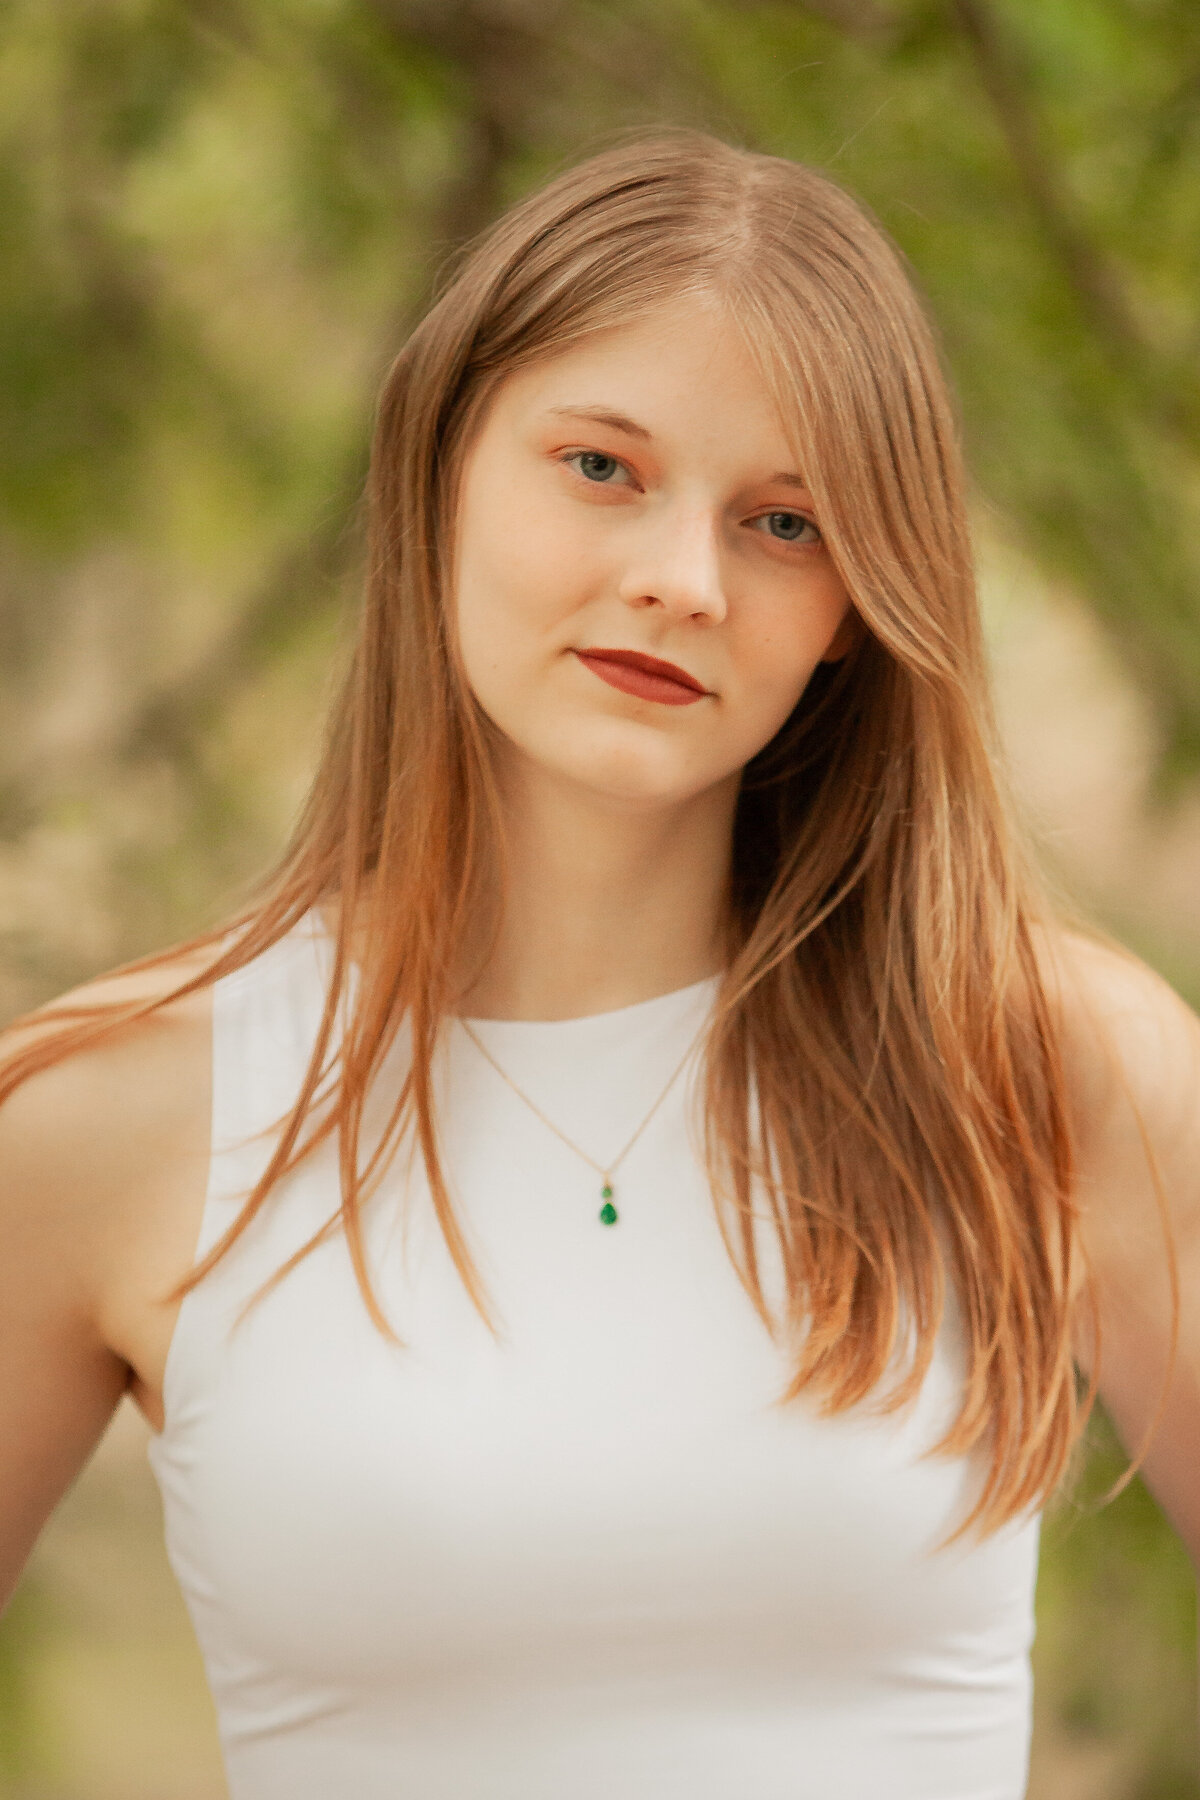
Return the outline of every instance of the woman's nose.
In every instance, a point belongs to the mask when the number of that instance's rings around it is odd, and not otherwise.
[[[711,512],[700,508],[671,508],[646,523],[621,580],[621,597],[634,606],[655,604],[678,616],[704,616],[716,621],[724,618],[727,606],[722,568],[721,523]]]

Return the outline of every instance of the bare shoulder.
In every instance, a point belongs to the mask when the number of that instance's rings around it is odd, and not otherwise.
[[[211,1101],[211,989],[202,987],[65,1055],[21,1083],[0,1106],[0,1224],[9,1268],[101,1321],[115,1286],[140,1265],[143,1245],[149,1250],[161,1216],[168,1231],[173,1203],[190,1193],[206,1165]],[[104,975],[61,997],[54,1007],[137,1003],[164,998],[215,959],[216,950],[177,954],[156,967]],[[42,1016],[0,1036],[0,1060],[56,1030],[54,1018]]]
[[[1083,1243],[1100,1279],[1129,1293],[1138,1278],[1150,1282],[1164,1276],[1167,1227],[1178,1249],[1188,1248],[1200,1229],[1200,1019],[1168,983],[1130,952],[1079,933],[1065,931],[1046,943],[1043,967],[1061,1023],[1062,1053],[1075,1140],[1076,1190]]]
[[[1158,1144],[1165,1148],[1168,1140],[1195,1128],[1200,1118],[1200,1019],[1167,982],[1138,957],[1116,945],[1063,928],[1041,939],[1041,967],[1060,1020],[1068,1086],[1084,1159],[1123,1120],[1128,1124],[1139,1118]]]
[[[203,1205],[210,1133],[211,987],[178,998],[28,1076],[0,1105],[0,1605],[11,1588],[42,1524],[95,1445],[123,1392],[131,1390],[152,1419],[172,1316],[160,1299],[189,1266]],[[66,994],[56,1006],[141,1002],[170,995],[217,954],[213,949],[175,956],[150,969],[118,971]],[[45,1015],[0,1034],[0,1063],[59,1027]]]
[[[0,1160],[6,1172],[0,1202],[11,1227],[13,1210],[29,1209],[32,1223],[47,1229],[68,1214],[73,1227],[85,1226],[101,1199],[111,1199],[141,1162],[148,1166],[209,1101],[207,1070],[211,1046],[211,989],[203,988],[166,1003],[156,1013],[122,1024],[95,1042],[74,1049],[24,1080],[0,1105]],[[64,995],[44,1012],[0,1035],[0,1067],[14,1053],[53,1037],[62,1026],[56,1014],[76,1006],[124,1006],[162,999],[214,960],[215,950],[179,954],[152,968],[105,974]]]
[[[1200,1489],[1195,1481],[1196,1449],[1200,1439],[1200,1020],[1166,982],[1128,952],[1065,932],[1046,945],[1046,982],[1060,1010],[1066,1077],[1075,1117],[1079,1235],[1095,1282],[1096,1320],[1081,1309],[1075,1322],[1074,1359],[1098,1384],[1099,1394],[1130,1456],[1146,1455],[1140,1471],[1200,1571]]]

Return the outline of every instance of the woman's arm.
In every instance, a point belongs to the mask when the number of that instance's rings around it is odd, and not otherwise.
[[[1179,1338],[1167,1400],[1140,1473],[1182,1541],[1200,1578],[1200,1021],[1169,987],[1141,963],[1074,937],[1068,943],[1065,983],[1068,1065],[1077,1116],[1081,1234],[1095,1272],[1101,1327],[1098,1391],[1128,1453],[1136,1455],[1157,1411],[1168,1362],[1172,1319],[1170,1276],[1162,1213],[1165,1205],[1174,1238],[1179,1284]],[[1095,1350],[1083,1335],[1087,1310],[1080,1308],[1077,1362],[1090,1374]]]
[[[205,989],[30,1078],[0,1107],[0,1608],[6,1603],[43,1525],[96,1446],[118,1402],[132,1382],[154,1387],[170,1320],[157,1296],[187,1268],[202,1206],[208,1142],[211,993]],[[83,1000],[141,997],[170,989],[186,971],[173,968],[110,978],[80,991]]]
[[[7,1603],[27,1557],[50,1512],[92,1452],[126,1386],[129,1372],[103,1341],[98,1329],[94,1271],[101,1259],[95,1237],[97,1218],[82,1200],[86,1169],[103,1169],[104,1148],[79,1103],[78,1085],[57,1070],[33,1079],[0,1110],[0,1606]]]

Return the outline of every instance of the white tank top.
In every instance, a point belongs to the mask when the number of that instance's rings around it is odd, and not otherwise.
[[[455,1024],[437,1070],[446,1175],[504,1334],[497,1344],[470,1303],[435,1223],[421,1162],[402,1153],[364,1220],[377,1291],[407,1349],[389,1344],[368,1319],[340,1233],[307,1258],[229,1334],[239,1306],[337,1207],[337,1169],[330,1143],[278,1187],[245,1237],[183,1303],[165,1371],[165,1428],[149,1449],[163,1498],[168,1549],[206,1660],[233,1800],[882,1800],[1019,1800],[1027,1777],[1039,1515],[932,1555],[980,1489],[977,1460],[918,1459],[954,1416],[962,1377],[959,1310],[951,1304],[916,1407],[880,1420],[861,1407],[827,1420],[805,1401],[773,1409],[788,1372],[729,1263],[697,1151],[695,1058],[616,1171],[617,1224],[600,1223],[600,1178],[528,1109]],[[199,1250],[224,1231],[269,1155],[269,1128],[296,1096],[320,1016],[332,945],[312,914],[283,941],[215,986],[213,1157]],[[611,1012],[558,1022],[471,1021],[497,1062],[599,1164],[620,1151],[704,1021],[716,979]],[[392,1099],[406,1051],[398,1038],[377,1091]]]

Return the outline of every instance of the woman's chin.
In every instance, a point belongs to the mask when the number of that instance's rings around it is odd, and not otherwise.
[[[609,753],[588,758],[579,756],[535,762],[529,771],[533,780],[542,779],[557,791],[577,793],[581,802],[635,814],[659,811],[689,804],[713,786],[721,785],[721,778],[698,779],[695,771],[681,768],[677,759]]]
[[[547,709],[535,728],[515,731],[511,720],[498,719],[494,767],[509,797],[574,794],[587,803],[638,812],[686,805],[708,790],[740,781],[740,765],[731,772],[703,757],[703,746],[633,721],[590,717],[578,707],[563,714]]]

